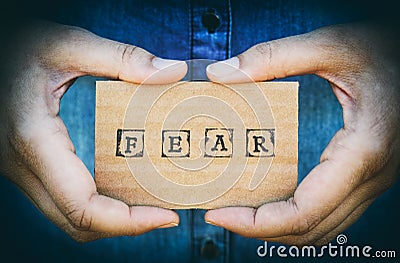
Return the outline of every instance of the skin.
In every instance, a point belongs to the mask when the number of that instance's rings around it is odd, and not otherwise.
[[[208,211],[205,216],[206,222],[222,227],[244,236],[299,246],[312,244],[323,245],[354,223],[375,199],[396,182],[400,173],[400,86],[399,65],[397,32],[372,24],[352,24],[327,27],[305,34],[260,44],[249,49],[232,60],[210,65],[207,70],[208,77],[213,81],[227,83],[270,80],[284,77],[308,74],[315,74],[327,80],[330,84],[343,109],[344,126],[338,131],[322,154],[320,161],[299,185],[292,198],[285,201],[269,203],[257,208],[231,207]]]
[[[237,56],[238,67],[233,67],[224,62],[209,66],[206,72],[212,81],[228,83],[267,80],[305,74],[315,74],[329,81],[343,109],[344,126],[334,137],[322,155],[321,161],[300,184],[293,197],[286,201],[266,204],[258,208],[233,207],[208,211],[204,218],[207,222],[220,226],[244,236],[297,245],[326,243],[353,223],[374,200],[397,180],[399,173],[400,140],[399,135],[400,111],[398,106],[400,101],[398,59],[396,49],[398,45],[388,30],[360,24],[324,28],[310,33],[260,44]],[[127,235],[138,235],[158,227],[176,226],[179,222],[178,215],[173,211],[148,207],[131,207],[120,201],[98,194],[93,179],[82,162],[77,157],[65,126],[58,115],[60,99],[76,78],[85,75],[99,76],[140,83],[166,83],[178,81],[186,74],[186,64],[178,62],[160,71],[153,66],[154,56],[139,48],[104,39],[78,28],[40,22],[22,30],[10,37],[9,45],[3,48],[1,73],[3,83],[0,99],[3,109],[0,113],[0,172],[16,184],[44,215],[78,241],[88,241],[104,237]]]
[[[9,46],[2,48],[2,82],[0,101],[2,107],[0,118],[0,155],[1,159],[0,172],[17,185],[21,190],[43,214],[77,241],[88,241],[104,237],[127,235],[138,235],[156,228],[177,226],[180,218],[174,211],[151,207],[131,207],[120,201],[98,194],[94,180],[82,162],[75,154],[75,150],[64,124],[59,115],[60,99],[77,77],[88,75],[99,76],[139,83],[165,83],[176,82],[186,74],[187,68],[185,62],[169,61],[171,65],[161,70],[153,66],[154,56],[142,49],[101,38],[83,29],[44,22],[34,22],[28,27],[22,28],[10,37]]]

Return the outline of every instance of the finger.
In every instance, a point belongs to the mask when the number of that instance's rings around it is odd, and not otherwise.
[[[325,160],[313,169],[310,173],[302,182],[291,199],[284,201],[266,204],[256,210],[251,208],[227,208],[215,210],[207,212],[205,220],[233,231],[245,236],[252,237],[279,237],[289,235],[301,235],[310,231],[333,212],[352,192],[356,188],[360,185],[366,174],[373,172],[368,162],[375,163],[367,153],[368,159],[363,153],[353,149],[349,145],[359,147],[362,143],[362,136],[352,134],[343,139],[333,154],[327,156]],[[327,148],[335,147],[333,144]]]
[[[31,138],[32,145],[32,149],[27,149],[35,158],[31,159],[33,162],[32,169],[42,182],[46,190],[62,213],[67,217],[73,226],[79,229],[84,230],[108,233],[114,235],[138,235],[158,227],[167,225],[176,226],[179,222],[179,216],[173,211],[159,208],[149,207],[130,207],[120,201],[98,194],[93,179],[80,159],[71,151],[69,139],[62,133],[49,134],[49,129],[41,131],[41,138]]]
[[[341,233],[349,227],[360,218],[367,208],[371,205],[374,200],[375,199],[371,199],[366,201],[359,206],[342,222],[335,228],[328,233],[324,235],[319,239],[312,242],[316,245],[321,246],[326,244],[332,240],[339,234]]]
[[[20,189],[36,208],[52,222],[63,230],[74,239],[79,242],[86,242],[91,241],[102,238],[112,237],[112,235],[105,233],[94,232],[88,231],[82,231],[74,227],[69,221],[61,212],[55,204],[43,185],[38,178],[28,171],[26,171],[23,177],[23,180],[19,180],[16,184]]]
[[[334,180],[334,175],[328,175],[331,169],[329,163],[325,162],[316,167],[303,181],[295,193],[294,197],[289,200],[265,204],[257,209],[249,208],[226,208],[209,211],[206,216],[206,220],[214,223],[246,237],[266,238],[290,235],[300,235],[308,232],[316,226],[334,210],[347,195],[338,188],[345,186],[338,182],[332,182],[332,188],[328,180]],[[317,178],[319,174],[321,178]],[[308,182],[304,181],[308,178]]]
[[[56,41],[57,45],[53,48],[46,50],[47,56],[57,63],[57,69],[61,65],[69,70],[86,74],[124,80],[131,82],[153,84],[159,84],[175,82],[181,79],[185,76],[187,69],[186,63],[182,61],[162,59],[153,55],[141,48],[131,45],[125,44],[99,37],[83,29],[68,26],[64,26],[61,31],[58,24],[56,29],[49,30],[51,34],[55,34]]]
[[[383,176],[377,175],[361,185],[356,189],[343,201],[341,205],[332,212],[328,217],[323,220],[314,228],[307,233],[300,235],[291,235],[273,238],[267,238],[268,241],[294,245],[302,245],[313,244],[318,240],[334,235],[333,233],[337,234],[344,230],[343,227],[347,227],[354,223],[358,217],[355,217],[355,215],[361,216],[361,212],[355,212],[358,211],[363,211],[384,191],[388,188],[391,182],[383,182]]]
[[[317,33],[313,32],[307,34],[290,37],[263,43],[254,46],[243,53],[230,59],[212,64],[207,67],[207,75],[211,81],[226,83],[236,83],[253,81],[270,80],[277,78],[282,78],[290,76],[314,73],[322,68],[326,57],[323,49],[315,45],[314,36]]]
[[[294,246],[317,245],[323,245],[327,243],[333,239],[333,238],[353,224],[362,214],[368,207],[372,203],[374,199],[370,199],[358,205],[355,209],[349,210],[349,214],[343,218],[338,222],[334,214],[331,215],[326,219],[319,225],[309,232],[304,235],[291,235],[273,238],[268,238],[262,239],[271,242],[281,243]],[[325,232],[325,225],[329,231]]]
[[[344,204],[350,207],[355,207],[355,204],[360,203],[356,209],[350,211],[345,219],[335,224],[331,224],[330,230],[328,234],[320,235],[319,238],[314,238],[313,241],[316,245],[323,245],[327,243],[340,233],[341,233],[359,219],[364,212],[373,202],[377,198],[392,185],[396,182],[397,178],[392,176],[387,176],[396,172],[396,168],[389,165],[377,175],[369,180],[358,188],[351,196],[353,197]],[[367,200],[361,202],[354,201],[361,196],[365,196]]]

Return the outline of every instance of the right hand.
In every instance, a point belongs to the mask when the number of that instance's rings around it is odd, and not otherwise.
[[[0,90],[0,102],[3,108],[0,113],[0,172],[17,185],[39,210],[54,223],[78,241],[88,241],[104,237],[127,235],[138,235],[156,228],[177,226],[180,218],[174,211],[152,207],[130,206],[120,201],[97,193],[95,182],[83,163],[76,155],[74,147],[68,135],[67,129],[59,116],[59,105],[61,98],[77,77],[85,75],[100,76],[138,83],[161,84],[179,81],[187,72],[186,62],[160,59],[140,48],[116,42],[99,37],[83,29],[44,22],[36,22],[19,31],[6,42],[7,48],[2,48],[1,71],[3,84]]]
[[[343,110],[343,127],[338,131],[322,154],[320,161],[302,181],[291,198],[284,201],[267,203],[255,209],[250,207],[234,207],[211,210],[205,216],[206,221],[247,237],[251,237],[293,245],[326,244],[356,221],[372,202],[398,180],[400,173],[400,86],[400,61],[398,55],[398,29],[375,22],[337,25],[323,28],[305,34],[258,44],[234,58],[208,66],[207,72],[210,79],[217,82],[232,83],[267,80],[307,74],[316,74],[328,80]]]

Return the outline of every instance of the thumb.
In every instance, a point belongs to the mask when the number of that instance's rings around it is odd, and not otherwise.
[[[209,79],[215,82],[230,83],[235,83],[256,81],[269,80],[291,76],[316,73],[322,65],[321,61],[325,61],[323,49],[318,47],[320,43],[316,43],[315,38],[318,33],[314,31],[306,34],[295,36],[285,38],[255,45],[243,53],[230,59],[212,64],[207,67],[207,75]]]
[[[91,75],[119,79],[131,82],[153,84],[159,84],[175,82],[183,78],[187,70],[187,64],[183,61],[162,59],[157,57],[141,48],[131,45],[117,42],[100,37],[86,30],[80,28],[67,26],[61,26],[54,35],[60,44],[54,48],[50,49],[51,58],[58,68],[63,67],[70,71],[71,69],[79,75]],[[54,29],[49,32],[54,33]]]

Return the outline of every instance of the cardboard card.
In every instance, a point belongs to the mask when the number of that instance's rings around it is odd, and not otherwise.
[[[100,193],[123,201],[130,205],[146,205],[177,209],[202,208],[207,209],[230,206],[246,206],[257,207],[267,202],[286,199],[292,195],[297,185],[298,145],[298,82],[266,82],[224,85],[208,82],[182,82],[165,85],[142,85],[116,81],[98,81],[96,91],[95,158],[95,177],[97,188]]]

